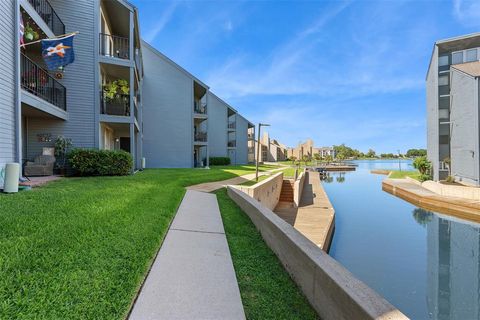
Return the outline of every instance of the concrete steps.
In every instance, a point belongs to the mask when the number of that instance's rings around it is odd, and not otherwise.
[[[283,180],[281,193],[280,196],[279,201],[282,202],[293,202],[294,194],[294,181],[292,180]]]

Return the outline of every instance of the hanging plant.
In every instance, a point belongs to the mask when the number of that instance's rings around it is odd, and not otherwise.
[[[27,23],[24,29],[24,36],[25,40],[29,41],[38,40],[39,38],[39,34],[31,27],[29,23]]]

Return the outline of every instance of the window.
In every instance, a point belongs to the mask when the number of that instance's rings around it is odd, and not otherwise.
[[[456,52],[452,53],[452,64],[456,64],[463,63],[463,51],[459,51],[461,52]]]
[[[439,109],[439,119],[442,120],[448,120],[449,118],[449,110],[447,109]]]
[[[450,97],[440,97],[439,100],[439,108],[442,109],[449,109],[450,103]]]
[[[477,60],[477,49],[471,49],[466,51],[466,62],[478,61]]]
[[[440,56],[439,59],[439,63],[438,61],[439,66],[447,66],[449,63],[449,56],[447,55],[443,55],[445,56]]]
[[[439,76],[439,86],[444,86],[449,84],[449,76],[447,75],[441,75],[443,76]]]

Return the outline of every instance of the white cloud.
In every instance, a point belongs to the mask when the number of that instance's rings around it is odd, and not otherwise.
[[[168,23],[171,19],[174,12],[179,2],[175,1],[171,3],[163,10],[161,15],[153,27],[151,27],[149,31],[145,33],[144,38],[147,42],[152,42]]]
[[[453,0],[453,12],[456,19],[461,23],[465,25],[475,27],[480,26],[480,1],[476,0],[475,1],[463,0]]]

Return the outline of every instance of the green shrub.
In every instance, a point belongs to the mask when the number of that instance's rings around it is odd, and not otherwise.
[[[231,161],[229,157],[210,157],[209,160],[209,164],[212,165],[230,165]]]
[[[92,149],[84,149],[76,148],[69,152],[68,159],[71,167],[80,175],[85,176],[98,175],[102,176],[121,175],[126,175],[130,174],[133,164],[133,160],[130,153],[123,151],[102,150]]]

